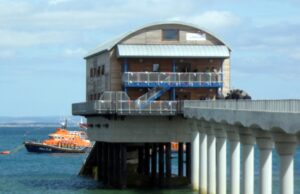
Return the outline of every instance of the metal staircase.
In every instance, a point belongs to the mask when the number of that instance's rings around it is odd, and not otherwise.
[[[136,106],[140,108],[144,108],[151,104],[151,102],[155,101],[157,99],[161,96],[167,91],[171,88],[169,87],[171,86],[167,85],[163,87],[162,86],[153,88],[151,89],[146,93],[135,100],[135,102]],[[170,79],[170,76],[169,76],[164,80],[167,81]]]

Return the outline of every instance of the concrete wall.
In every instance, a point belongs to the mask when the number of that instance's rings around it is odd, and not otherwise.
[[[88,117],[88,123],[93,125],[93,127],[89,127],[88,132],[89,138],[93,141],[116,142],[137,142],[135,143],[144,142],[190,142],[192,137],[192,129],[189,125],[188,120],[181,117],[173,117],[170,121],[168,117],[154,116],[128,116],[123,120],[120,119],[116,120],[112,119],[110,120],[100,116],[98,117]]]

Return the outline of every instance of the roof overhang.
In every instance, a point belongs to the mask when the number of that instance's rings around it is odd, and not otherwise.
[[[230,58],[230,51],[227,46],[221,45],[140,45],[119,44],[117,47],[117,57],[120,58],[177,58]]]

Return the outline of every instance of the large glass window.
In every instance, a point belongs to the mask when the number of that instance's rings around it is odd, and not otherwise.
[[[177,29],[164,29],[162,32],[162,40],[169,41],[178,41],[179,39],[179,30]]]

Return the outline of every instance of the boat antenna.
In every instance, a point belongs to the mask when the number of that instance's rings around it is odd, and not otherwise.
[[[66,117],[62,123],[61,121],[61,127],[62,129],[66,129],[67,127],[67,119]]]

